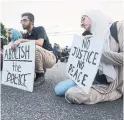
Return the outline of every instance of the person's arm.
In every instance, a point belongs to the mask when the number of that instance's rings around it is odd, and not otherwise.
[[[44,43],[44,39],[45,41],[47,39],[47,35],[45,29],[42,27],[37,28],[39,29],[38,32],[37,36],[36,45],[41,46],[42,47]]]
[[[118,35],[120,46],[122,46],[121,51],[120,53],[116,52],[110,51],[105,50],[102,55],[101,61],[105,62],[105,63],[114,65],[118,65],[122,66],[123,64],[123,57],[124,53],[123,52],[123,48],[124,34],[124,22],[122,22],[119,27],[118,31]]]
[[[37,40],[34,40],[36,44],[37,45],[42,47],[44,43],[44,39],[45,41],[47,36],[45,29],[43,27],[39,27],[38,29],[37,36]],[[12,49],[14,49],[21,43],[28,42],[31,40],[27,39],[21,39],[17,40],[12,46]]]
[[[44,40],[45,39],[41,38],[37,40],[34,40],[36,44],[37,45],[42,47],[44,42]],[[20,39],[19,43],[22,43],[31,41],[32,40],[24,39]]]
[[[119,53],[111,51],[104,51],[102,55],[101,61],[105,62],[105,63],[113,65],[123,65],[123,52]]]
[[[43,27],[39,27],[38,29],[37,36],[37,40],[33,40],[37,43],[35,44],[42,47],[44,43],[44,39],[45,41],[47,36],[45,29]],[[31,41],[27,39],[24,39],[20,41],[21,43]]]

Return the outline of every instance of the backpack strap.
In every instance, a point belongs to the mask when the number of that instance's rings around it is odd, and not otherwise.
[[[118,35],[116,34],[118,33],[117,30],[117,22],[119,21],[117,21],[113,23],[110,28],[110,32],[112,36],[116,41],[119,45]],[[120,51],[120,47],[118,51],[119,53]]]
[[[114,22],[111,26],[110,29],[110,30],[112,37],[117,41],[115,42],[119,43],[118,39],[117,30],[117,22],[119,21]]]

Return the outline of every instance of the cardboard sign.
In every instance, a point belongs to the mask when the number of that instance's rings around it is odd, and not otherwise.
[[[11,45],[8,45],[4,47],[3,56],[3,63],[2,80],[2,84],[18,88],[24,90],[32,92],[33,90],[34,79],[35,69],[35,42],[33,41],[29,42],[22,43],[14,50],[11,49]]]
[[[88,93],[90,89],[96,75],[99,65],[102,53],[103,43],[104,45],[104,39],[103,39],[99,37],[87,37],[89,36],[84,37],[75,35],[73,41],[69,58],[67,65],[67,73],[70,78],[79,86],[83,89],[85,93]]]

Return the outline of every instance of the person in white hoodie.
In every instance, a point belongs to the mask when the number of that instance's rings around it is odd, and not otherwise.
[[[85,29],[86,31],[90,31],[90,34],[91,32],[93,36],[102,36],[105,40],[104,48],[103,51],[100,63],[100,65],[103,68],[99,67],[97,74],[95,78],[92,86],[89,93],[87,95],[79,86],[75,85],[71,80],[71,82],[70,86],[66,90],[64,94],[65,95],[65,99],[70,103],[80,104],[84,103],[85,104],[94,104],[99,102],[108,101],[112,101],[120,98],[123,94],[123,51],[124,31],[124,21],[121,21],[117,22],[117,26],[118,44],[116,41],[112,36],[110,30],[111,25],[112,27],[113,21],[108,16],[104,14],[100,11],[96,10],[92,10],[82,15],[81,20],[81,27]],[[64,83],[60,84],[60,83],[55,87],[55,91],[57,95],[59,95],[57,92],[60,87],[61,89],[61,85],[65,86],[64,85]]]

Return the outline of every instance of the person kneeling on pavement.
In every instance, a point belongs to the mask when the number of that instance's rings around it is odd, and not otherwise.
[[[124,21],[120,21],[116,22],[117,29],[116,30],[114,28],[114,32],[115,31],[117,32],[113,34],[111,31],[113,27],[111,26],[115,25],[115,22],[114,22],[107,16],[101,12],[96,10],[93,10],[83,15],[81,19],[81,27],[83,27],[86,31],[90,31],[91,32],[86,32],[82,35],[91,34],[96,36],[98,35],[102,36],[106,39],[102,55],[100,63],[100,66],[102,66],[103,69],[100,67],[99,68],[89,93],[87,94],[78,86],[77,86],[73,80],[69,79],[61,82],[57,85],[56,84],[55,91],[56,95],[61,96],[63,96],[64,95],[66,100],[70,103],[81,104],[94,104],[100,102],[108,101],[112,101],[118,99],[122,96],[124,92],[123,81],[123,51],[124,31]],[[117,34],[117,37],[115,37],[115,34]]]
[[[21,43],[25,42],[29,42],[30,40],[34,40],[36,44],[36,48],[35,61],[35,67],[36,77],[34,81],[34,86],[37,86],[38,84],[42,84],[45,80],[44,76],[47,68],[52,68],[56,62],[56,56],[54,55],[52,47],[49,41],[49,39],[45,30],[44,27],[40,26],[38,27],[34,27],[34,15],[31,13],[23,13],[21,17],[21,23],[24,30],[27,30],[27,32],[24,36],[23,34],[23,39],[20,39],[16,41],[12,44],[12,49],[14,49]]]

